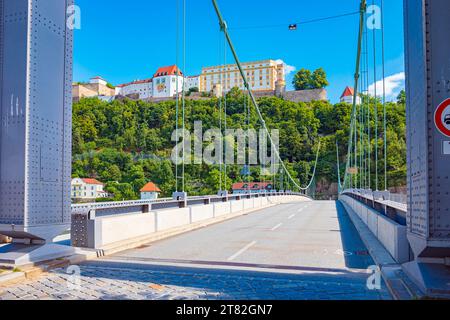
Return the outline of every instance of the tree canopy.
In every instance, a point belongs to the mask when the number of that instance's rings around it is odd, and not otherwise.
[[[156,103],[128,100],[107,102],[92,98],[85,98],[73,104],[73,177],[92,177],[106,183],[106,190],[115,195],[114,200],[133,199],[139,198],[139,190],[146,182],[151,181],[157,184],[163,192],[163,196],[170,196],[175,189],[175,177],[174,166],[170,159],[171,152],[174,146],[171,136],[175,126],[175,100]],[[318,179],[322,181],[326,189],[337,183],[336,148],[336,140],[338,144],[341,163],[345,163],[345,155],[347,151],[351,106],[341,103],[333,105],[325,101],[306,103],[295,103],[275,97],[265,97],[257,100],[268,128],[280,130],[280,154],[291,174],[303,186],[309,182],[319,138],[322,144],[317,171]],[[406,144],[405,105],[401,101],[387,104],[388,132],[388,174],[389,186],[403,186],[406,182]],[[214,194],[219,190],[220,174],[218,165],[193,165],[186,165],[186,191],[191,195]],[[186,129],[192,132],[194,121],[202,121],[203,131],[219,127],[219,114],[218,99],[213,98],[199,101],[186,100]],[[227,94],[227,128],[247,128],[243,105],[246,96],[235,88]],[[243,181],[248,178],[252,181],[270,181],[271,177],[261,175],[260,166],[250,166],[250,177],[243,173],[242,166],[230,164],[227,169],[228,177],[222,188],[230,188],[232,183]],[[257,130],[261,127],[256,111],[251,107],[250,126]],[[276,187],[286,186],[286,176],[276,175]],[[376,140],[372,132],[372,151],[376,142],[382,145],[382,132]],[[375,101],[371,100],[371,120],[375,117],[373,105]],[[381,123],[383,109],[380,105],[378,117]]]
[[[329,84],[325,70],[323,68],[319,68],[312,72],[307,69],[302,69],[297,72],[294,77],[293,82],[294,88],[297,90],[302,90],[321,89],[327,87]]]

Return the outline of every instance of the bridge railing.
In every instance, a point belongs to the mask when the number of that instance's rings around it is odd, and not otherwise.
[[[282,192],[275,191],[273,192],[268,192],[232,194],[221,196],[217,195],[195,196],[188,197],[187,199],[162,198],[153,200],[137,200],[113,202],[87,203],[72,205],[72,214],[88,214],[100,216],[141,212],[146,212],[159,209],[182,208],[190,206],[232,201],[244,199],[249,199],[259,197],[264,197],[286,195],[299,195],[307,197],[305,194],[288,191]]]
[[[198,226],[204,226],[210,223],[219,221],[277,204],[293,201],[310,201],[310,198],[301,193],[287,192],[267,192],[263,193],[255,193],[190,197],[180,200],[169,199],[129,201],[110,203],[97,203],[78,205],[73,206],[71,230],[71,244],[78,247],[100,248],[104,249],[111,246],[118,246],[123,249],[125,244],[129,241],[133,243],[142,236],[147,242],[149,236],[154,237],[166,236],[175,232],[184,232]]]
[[[394,194],[387,191],[375,191],[364,189],[347,189],[342,192],[342,194],[347,195],[361,202],[375,210],[381,214],[402,225],[406,225],[406,220],[407,206],[406,195]]]

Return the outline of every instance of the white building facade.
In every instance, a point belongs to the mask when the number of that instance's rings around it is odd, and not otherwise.
[[[183,89],[184,79],[184,75],[181,71],[177,66],[173,65],[173,66],[164,67],[158,69],[153,78],[153,98],[168,98],[176,96],[177,92],[182,93]]]
[[[109,196],[104,190],[104,184],[99,181],[95,179],[81,178],[73,178],[71,184],[71,198],[79,200],[94,200],[98,198],[105,198]]]
[[[190,76],[185,78],[185,90],[188,91],[191,89],[195,88],[200,89],[200,76]]]
[[[277,85],[285,85],[285,68],[284,64],[280,64],[274,60],[264,60],[260,61],[248,62],[242,64],[242,67],[246,75],[248,81],[253,91],[274,91]],[[203,68],[200,78],[200,92],[212,92],[217,85],[221,86],[223,92],[228,92],[234,87],[244,90],[244,82],[236,64],[208,67]]]
[[[151,79],[147,79],[145,80],[137,80],[126,84],[122,84],[116,87],[116,95],[126,96],[131,95],[135,95],[136,93],[139,97],[139,99],[148,99],[152,97],[153,95],[153,80]]]

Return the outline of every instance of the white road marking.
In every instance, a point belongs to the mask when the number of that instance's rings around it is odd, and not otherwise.
[[[292,214],[292,215],[288,217],[288,221],[289,220],[295,217],[296,215],[297,214]]]
[[[253,241],[237,252],[233,255],[228,258],[227,261],[231,261],[238,257],[239,256],[253,246],[258,242],[254,241]]]
[[[298,211],[298,212],[302,212],[303,210],[303,208],[300,208]]]
[[[281,223],[277,225],[270,230],[273,231],[274,231],[283,225],[283,223]]]

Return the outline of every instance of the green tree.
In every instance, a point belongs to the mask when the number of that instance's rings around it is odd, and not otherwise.
[[[316,69],[313,73],[311,77],[311,81],[310,86],[312,89],[321,89],[327,87],[329,84],[325,70],[322,68]]]
[[[312,75],[310,70],[304,69],[300,69],[295,75],[293,81],[293,83],[295,90],[306,90],[311,88],[311,77]]]
[[[397,104],[406,104],[406,92],[404,89],[402,90],[401,91],[397,97]]]
[[[325,70],[323,68],[319,68],[312,73],[307,69],[302,69],[298,71],[294,77],[293,82],[294,88],[297,90],[301,90],[320,89],[324,88],[329,85],[329,84]]]

